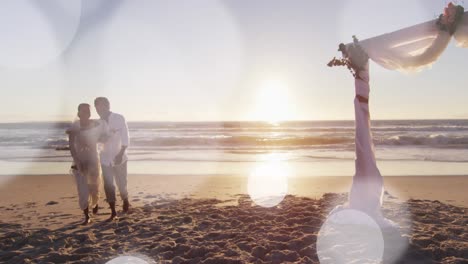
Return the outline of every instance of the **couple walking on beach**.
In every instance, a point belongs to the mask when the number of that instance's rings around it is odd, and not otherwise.
[[[104,187],[106,199],[109,204],[111,211],[111,217],[106,221],[111,221],[117,217],[115,206],[116,200],[116,195],[114,179],[118,187],[123,203],[123,212],[128,212],[130,204],[128,200],[127,181],[127,158],[126,153],[129,143],[129,137],[128,128],[125,119],[122,115],[110,111],[110,103],[108,99],[104,97],[99,97],[94,100],[94,104],[96,111],[101,118],[98,120],[91,119],[91,108],[89,104],[83,103],[78,106],[78,118],[66,132],[69,136],[69,142],[70,150],[73,160],[71,172],[75,179],[77,187],[80,207],[83,211],[85,216],[84,225],[90,223],[90,207],[92,210],[93,214],[97,214],[99,208],[98,202],[100,196],[101,176],[101,172],[104,180]]]
[[[110,111],[110,104],[107,98],[99,97],[94,100],[94,105],[101,120],[90,120],[90,104],[79,104],[78,113],[79,120],[75,121],[68,131],[70,148],[74,163],[72,167],[72,172],[77,182],[80,206],[85,215],[84,225],[90,223],[89,210],[90,206],[95,214],[98,209],[99,190],[101,179],[101,170],[104,180],[104,187],[107,201],[111,209],[111,215],[108,221],[112,221],[116,217],[115,204],[116,198],[115,193],[114,178],[118,186],[123,203],[123,211],[127,212],[129,208],[127,185],[127,158],[125,154],[129,143],[128,127],[123,116]],[[356,156],[355,165],[355,171],[347,205],[337,207],[332,213],[345,209],[354,209],[362,211],[374,218],[378,223],[387,226],[392,225],[382,214],[381,209],[383,194],[383,179],[377,166],[372,135],[370,127],[369,98],[370,90],[368,57],[357,42],[347,47],[340,47],[353,72],[355,79],[355,147]],[[103,146],[98,152],[98,145]]]

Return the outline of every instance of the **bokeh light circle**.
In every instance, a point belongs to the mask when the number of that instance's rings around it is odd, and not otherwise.
[[[384,248],[384,240],[382,232],[378,224],[373,219],[363,212],[351,209],[343,209],[331,214],[326,220],[319,231],[317,239],[317,254],[321,264],[330,263],[338,264],[343,263],[379,263],[383,260]]]
[[[120,256],[118,257],[113,259],[105,263],[108,264],[148,264],[150,263],[140,258],[132,256]]]
[[[285,197],[288,191],[288,178],[291,174],[291,170],[288,164],[284,161],[278,160],[270,157],[267,161],[259,162],[255,168],[253,169],[248,178],[247,189],[249,196],[254,203],[260,206],[269,208],[278,205]]]
[[[58,58],[67,48],[73,40],[79,27],[81,14],[81,0],[71,0],[67,1],[53,0],[42,1],[24,0],[5,0],[0,2],[0,34],[3,38],[0,42],[0,67],[20,69],[36,68],[43,66]]]
[[[226,114],[223,110],[226,104],[233,102],[232,95],[242,75],[243,49],[243,39],[235,16],[223,2],[212,0],[204,1],[202,6],[195,2],[167,2],[143,0],[141,1],[123,1],[104,19],[79,36],[67,58],[70,84],[67,91],[68,105],[75,105],[80,102],[71,101],[85,94],[92,99],[98,96],[105,96],[109,98],[112,111],[123,114],[127,120],[149,121],[160,120],[187,120],[187,113],[198,113],[197,116],[191,116],[189,121],[221,120]],[[165,148],[172,147],[177,150],[172,153],[177,160],[186,158],[177,154],[192,151],[180,143],[186,140],[200,141],[204,139],[212,143],[206,152],[193,151],[188,161],[189,166],[197,166],[197,174],[219,174],[219,163],[205,161],[229,159],[222,150],[224,134],[220,135],[209,131],[198,138],[188,126],[175,133],[177,137],[184,137],[179,142],[171,143],[166,139],[174,136],[174,132],[166,133],[156,133],[137,139],[131,130],[133,144],[129,151],[145,151],[153,146]],[[141,166],[138,162],[129,164],[129,172],[134,173],[148,173],[148,161],[142,159]],[[185,173],[180,166],[166,166],[153,166],[157,173]],[[183,193],[189,196],[205,184],[205,178],[200,178]],[[143,145],[146,140],[153,142],[162,141],[161,145]],[[195,148],[205,149],[207,144],[199,144]],[[157,154],[148,158],[152,161],[159,158]],[[174,157],[162,156],[163,161]],[[90,11],[100,7],[89,6]],[[87,63],[91,57],[93,63]]]

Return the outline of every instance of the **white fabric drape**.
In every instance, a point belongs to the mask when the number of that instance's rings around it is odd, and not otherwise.
[[[454,34],[454,39],[456,40],[457,44],[459,47],[468,48],[468,10],[466,13],[465,11],[463,18],[461,22],[458,26],[456,31]]]
[[[448,32],[440,30],[436,24],[436,20],[433,20],[386,34],[360,41],[359,44],[367,54],[369,58],[381,66],[390,70],[396,70],[404,72],[418,71],[433,64],[441,55],[451,40],[451,36]],[[461,22],[453,36],[459,47],[468,47],[468,12],[465,12]],[[348,46],[354,44],[350,43]]]

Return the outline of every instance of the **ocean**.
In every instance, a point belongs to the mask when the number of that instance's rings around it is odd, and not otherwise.
[[[272,161],[291,164],[295,171],[294,175],[315,176],[325,176],[329,175],[352,176],[354,169],[354,121],[293,121],[274,124],[262,122],[129,122],[131,141],[129,152],[129,173],[174,174],[246,174],[259,163]],[[468,120],[416,120],[382,121],[372,121],[372,127],[378,164],[383,175],[468,175]],[[24,123],[0,124],[0,163],[3,175],[20,174],[67,174],[71,159],[69,154],[67,137],[64,131],[71,123],[57,123],[35,122]]]

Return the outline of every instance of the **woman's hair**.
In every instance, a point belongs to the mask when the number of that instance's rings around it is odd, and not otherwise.
[[[80,111],[82,107],[90,108],[90,105],[86,103],[82,103],[78,105],[78,111]]]

